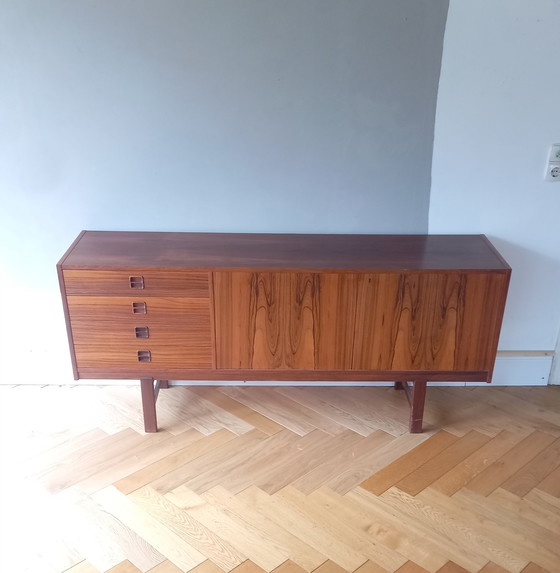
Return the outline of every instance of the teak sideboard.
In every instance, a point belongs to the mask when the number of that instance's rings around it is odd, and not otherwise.
[[[491,381],[511,269],[484,235],[309,235],[122,232],[83,231],[58,264],[58,269],[75,379],[140,379],[145,431],[157,432],[156,405],[157,391],[170,380],[253,381],[394,381],[397,388],[405,389],[410,403],[410,432],[421,432],[427,381]]]

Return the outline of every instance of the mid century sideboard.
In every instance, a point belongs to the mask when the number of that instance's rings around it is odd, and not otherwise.
[[[159,387],[167,387],[167,380],[261,381],[394,381],[397,388],[405,389],[410,403],[410,432],[421,432],[427,381],[491,381],[511,269],[484,235],[309,235],[122,232],[83,231],[58,264],[58,269],[75,379],[140,379],[145,431],[157,432],[156,400]]]

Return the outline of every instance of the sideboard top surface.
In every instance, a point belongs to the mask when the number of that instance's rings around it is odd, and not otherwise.
[[[510,271],[508,265],[484,235],[417,235],[271,234],[139,232],[83,231],[59,263],[64,269],[158,267],[182,267],[202,269],[289,269],[362,271],[371,270],[485,270]]]

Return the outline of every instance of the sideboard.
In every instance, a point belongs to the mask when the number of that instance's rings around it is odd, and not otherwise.
[[[83,231],[57,265],[75,379],[140,379],[145,432],[157,432],[156,394],[169,380],[258,381],[392,381],[408,395],[410,406],[410,432],[421,432],[427,381],[491,382],[511,269],[484,235],[335,235],[172,233]]]

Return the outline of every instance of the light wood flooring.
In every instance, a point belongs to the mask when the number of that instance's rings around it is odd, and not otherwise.
[[[560,573],[560,388],[433,387],[428,389],[424,434],[407,433],[408,408],[404,394],[387,387],[176,387],[161,391],[158,401],[159,434],[143,434],[138,387],[130,386],[0,386],[0,571],[4,573],[182,573],[263,573],[385,573],[453,573]]]

